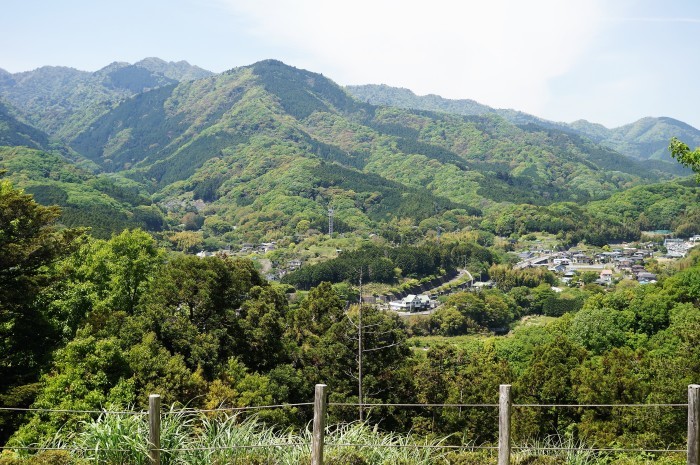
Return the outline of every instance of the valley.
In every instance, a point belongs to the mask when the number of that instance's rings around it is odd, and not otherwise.
[[[700,131],[673,118],[646,118],[612,130],[583,120],[562,124],[513,110],[494,109],[473,101],[455,101],[386,86],[341,86],[321,74],[269,59],[216,74],[189,64],[150,58],[132,64],[115,62],[93,73],[52,66],[21,73],[0,72],[0,219],[0,406],[0,441],[8,451],[40,450],[94,439],[85,435],[104,426],[101,408],[143,409],[150,393],[160,392],[166,405],[206,410],[256,408],[256,415],[231,416],[231,425],[254,424],[262,431],[306,435],[314,384],[328,384],[336,408],[328,418],[341,429],[358,421],[358,404],[495,404],[500,384],[512,384],[515,401],[522,404],[680,404],[699,374],[700,271],[700,192],[691,150],[668,152],[673,137],[700,146]],[[645,450],[685,447],[685,411],[626,412],[597,409],[535,409],[514,418],[519,442],[559,435],[595,448],[620,449],[594,457],[601,463],[646,463]],[[450,447],[495,447],[498,427],[482,411],[420,408],[412,411],[376,406],[357,428],[374,428],[374,436],[409,433]],[[435,307],[424,314],[386,311],[394,300],[427,294]],[[462,450],[440,455],[448,463],[491,463],[491,458]],[[90,456],[65,453],[70,465]],[[413,301],[393,306],[414,311]]]

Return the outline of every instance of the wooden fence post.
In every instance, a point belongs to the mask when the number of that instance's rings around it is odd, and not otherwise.
[[[499,390],[499,433],[498,456],[498,465],[509,465],[510,461],[511,439],[510,435],[511,425],[511,408],[512,404],[511,397],[511,385],[500,385]]]
[[[326,391],[327,385],[323,384],[317,384],[315,388],[314,413],[313,424],[312,453],[311,465],[323,465],[324,440],[326,421]]]
[[[149,460],[151,465],[160,465],[160,451],[161,447],[160,442],[161,416],[160,418],[161,399],[159,394],[151,394],[149,397],[149,408],[148,412],[149,420],[149,443],[148,450]]]
[[[687,462],[688,465],[699,465],[700,455],[700,385],[694,384],[688,386],[688,415]]]

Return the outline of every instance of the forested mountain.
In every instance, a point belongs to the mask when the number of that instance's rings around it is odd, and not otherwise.
[[[348,92],[359,100],[375,105],[392,106],[403,108],[453,113],[463,115],[481,115],[498,112],[493,108],[470,99],[447,99],[435,94],[430,94],[423,96],[418,96],[409,89],[394,87],[383,84],[379,85],[368,84],[366,85],[350,85],[345,87]]]
[[[164,219],[159,210],[153,206],[149,196],[138,184],[120,176],[95,174],[74,164],[57,153],[50,153],[24,147],[0,147],[0,170],[7,170],[9,179],[23,188],[26,193],[32,194],[35,200],[44,205],[57,205],[61,207],[61,224],[71,227],[83,226],[90,228],[91,234],[96,237],[106,238],[125,229],[138,227],[154,231],[160,230],[164,224]]]
[[[137,67],[145,68],[153,73],[162,75],[168,78],[178,81],[186,81],[199,79],[210,76],[214,73],[194,65],[190,65],[187,61],[182,60],[177,62],[168,62],[156,57],[149,57],[133,64]]]
[[[686,444],[686,410],[658,408],[659,404],[685,402],[687,386],[700,375],[700,254],[696,251],[674,265],[665,266],[658,255],[643,264],[659,278],[656,285],[625,279],[606,288],[592,283],[597,272],[582,271],[579,286],[555,288],[557,277],[545,268],[514,269],[514,247],[607,249],[613,241],[639,239],[641,230],[664,228],[686,236],[700,233],[700,189],[694,179],[679,179],[602,145],[613,133],[601,126],[578,121],[579,132],[520,113],[495,112],[468,100],[459,104],[479,115],[375,105],[358,100],[323,75],[268,60],[213,76],[185,64],[148,59],[133,65],[115,63],[93,74],[57,67],[16,74],[0,72],[0,126],[0,210],[0,404],[13,414],[0,415],[0,444],[6,449],[0,463],[48,463],[36,447],[58,453],[50,463],[76,464],[114,451],[107,463],[143,462],[142,415],[123,415],[125,409],[144,409],[149,393],[161,393],[165,405],[211,409],[255,406],[255,416],[272,430],[288,434],[309,426],[314,383],[327,384],[333,405],[328,418],[337,425],[357,420],[356,401],[366,405],[366,424],[380,438],[383,430],[407,432],[465,448],[498,443],[498,421],[483,405],[496,403],[499,384],[512,384],[515,405],[608,405],[590,409],[533,408],[514,416],[515,440],[522,444],[562,437],[579,449],[604,448],[596,464],[650,463],[651,454],[627,455],[640,448],[673,452]],[[403,320],[391,312],[351,305],[362,297],[405,291],[455,275],[448,287],[470,278],[494,282],[495,288],[441,296],[441,306],[428,316]],[[651,123],[623,133],[653,139],[678,123],[670,120],[665,128]],[[461,348],[451,342],[436,346],[422,337],[475,335]],[[236,256],[235,247],[265,241],[254,261]],[[488,458],[455,451],[453,463],[490,463]],[[208,443],[206,458],[181,463],[212,463],[224,446]],[[263,261],[286,273],[279,283],[268,281]],[[227,423],[244,425],[245,411],[226,411]],[[655,408],[619,412],[615,404],[655,404]],[[189,424],[205,433],[219,415]],[[185,451],[189,443],[167,440],[163,450]],[[199,258],[190,253],[227,247],[232,251]],[[167,430],[185,431],[174,414],[164,421]],[[102,436],[100,422],[127,439]],[[304,253],[301,268],[282,267]],[[379,463],[349,456],[338,463]],[[530,325],[530,317],[544,315],[551,322]],[[332,207],[336,234],[326,234]],[[532,457],[520,463],[565,463]],[[136,455],[119,455],[136,443]],[[121,412],[112,424],[107,409]],[[507,337],[486,336],[512,328]],[[91,235],[73,226],[91,226]]]
[[[24,146],[32,148],[46,148],[49,142],[46,134],[29,125],[22,122],[17,118],[17,112],[7,105],[0,101],[0,146]]]
[[[544,205],[557,201],[586,201],[638,183],[658,180],[660,174],[608,149],[572,134],[533,125],[518,127],[498,115],[466,116],[378,107],[356,101],[335,83],[319,74],[291,67],[277,61],[269,60],[199,80],[164,86],[130,98],[99,118],[72,140],[72,148],[109,171],[120,172],[147,186],[163,204],[183,214],[197,199],[205,204],[197,209],[239,229],[245,237],[245,230],[292,230],[301,219],[323,224],[329,203],[335,208],[338,220],[349,228],[369,230],[381,221],[405,217],[416,223],[454,208],[472,215],[503,201]]]
[[[200,78],[211,73],[184,62],[168,63],[152,57],[133,64],[115,62],[95,72],[80,71],[72,68],[47,66],[30,71],[11,74],[4,70],[0,70],[0,96],[20,110],[30,123],[53,136],[66,140],[90,124],[93,119],[109,110],[120,101],[141,92],[183,80]]]
[[[510,109],[495,109],[471,100],[451,100],[434,95],[418,96],[408,89],[396,88],[384,85],[358,85],[345,88],[359,100],[378,105],[398,106],[402,108],[437,111],[466,115],[497,114],[517,125],[526,125],[533,124],[541,127],[575,133],[588,138],[597,143],[610,148],[626,156],[642,160],[648,160],[648,167],[676,174],[688,173],[672,162],[667,148],[669,140],[674,136],[686,141],[693,146],[700,146],[700,130],[680,121],[665,117],[647,117],[621,127],[610,129],[600,124],[579,120],[569,124],[550,121],[522,112]]]
[[[668,151],[668,141],[673,137],[678,137],[694,147],[700,146],[700,131],[692,126],[672,118],[664,117],[655,118],[647,117],[630,124],[609,130],[601,134],[587,131],[590,126],[582,125],[578,122],[572,123],[572,127],[578,128],[588,137],[621,153],[643,160],[671,160]]]
[[[334,208],[336,231],[368,233],[391,230],[391,238],[416,227],[421,232],[477,227],[503,235],[539,230],[566,234],[570,241],[586,238],[597,243],[609,239],[588,227],[594,220],[582,205],[628,188],[669,178],[670,174],[624,156],[566,128],[522,113],[504,111],[500,114],[473,101],[451,102],[432,95],[430,108],[477,113],[470,115],[376,106],[357,100],[325,76],[269,60],[214,75],[183,62],[169,63],[151,57],[133,65],[114,63],[95,73],[47,67],[29,73],[0,73],[0,91],[21,102],[27,118],[71,146],[50,154],[14,150],[4,158],[16,160],[8,166],[16,184],[36,194],[39,201],[62,204],[66,223],[77,226],[79,217],[103,237],[125,225],[144,224],[150,229],[163,227],[164,217],[150,206],[155,201],[170,227],[194,230],[229,244],[281,237],[327,227],[327,208]],[[39,159],[59,170],[76,160],[89,167],[80,182],[102,186],[72,202],[77,186],[57,184],[51,176],[20,174],[20,154],[33,166]],[[6,145],[45,148],[47,143],[27,125],[13,121],[12,139],[6,138]],[[620,219],[609,216],[603,219],[617,238],[633,236],[642,223],[621,225]],[[377,92],[385,91],[410,107],[411,91],[380,87]],[[85,216],[76,205],[102,205]],[[521,224],[519,212],[541,209]],[[604,133],[606,128],[578,123],[590,132]],[[557,206],[560,202],[575,202],[577,208]],[[667,225],[669,220],[649,222]]]

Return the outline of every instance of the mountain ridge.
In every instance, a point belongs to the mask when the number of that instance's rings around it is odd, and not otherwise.
[[[671,177],[646,161],[634,161],[567,128],[542,124],[540,119],[512,111],[519,125],[494,112],[466,116],[428,110],[414,110],[372,105],[352,97],[343,87],[318,73],[289,66],[277,60],[267,60],[198,79],[179,82],[136,66],[115,62],[87,77],[98,98],[68,85],[68,98],[56,104],[71,112],[71,126],[65,125],[52,135],[62,134],[72,151],[121,184],[147,192],[175,229],[187,223],[202,231],[237,243],[294,234],[302,223],[323,229],[329,204],[334,208],[340,230],[373,231],[404,222],[423,228],[441,226],[445,230],[477,225],[480,217],[501,215],[504,205],[527,204],[544,207],[562,202],[586,203],[636,185],[651,183]],[[65,73],[67,83],[78,72],[62,69],[54,79]],[[48,92],[60,96],[60,86]],[[498,225],[488,227],[498,231],[506,231]],[[163,62],[152,59],[155,67]]]
[[[577,133],[628,156],[641,160],[655,160],[672,163],[667,168],[670,172],[679,173],[667,150],[669,140],[675,136],[688,141],[690,145],[700,146],[700,130],[682,121],[668,117],[645,117],[631,123],[615,128],[608,128],[601,124],[580,120],[569,123],[551,121],[516,110],[508,109],[495,109],[471,100],[450,100],[433,94],[418,96],[409,89],[369,84],[370,85],[345,86],[347,90],[357,98],[370,103],[398,106],[408,108],[450,112],[465,115],[493,113],[501,116],[516,124],[536,124],[540,126]],[[640,127],[647,128],[640,134]]]
[[[422,198],[439,211],[458,209],[476,214],[503,201],[544,205],[559,201],[583,201],[600,198],[627,186],[661,179],[643,165],[571,133],[532,125],[516,126],[497,114],[469,116],[374,106],[352,98],[341,86],[320,74],[289,66],[276,60],[266,60],[205,78],[163,86],[124,100],[72,139],[71,147],[108,171],[119,173],[145,185],[174,215],[181,214],[198,199],[205,201],[204,211],[216,212],[217,217],[236,226],[241,234],[250,233],[255,224],[268,224],[270,229],[286,228],[285,221],[295,224],[301,217],[315,224],[325,220],[327,204],[336,204],[337,218],[352,228],[366,229],[373,223],[410,212],[400,204],[398,190],[414,208],[413,221],[418,222],[438,213],[426,209],[410,198]],[[357,181],[357,191],[333,177],[323,163]],[[375,212],[383,211],[383,220]]]
[[[150,89],[172,84],[184,80],[196,79],[214,74],[185,62],[168,62],[155,58],[146,58],[132,65],[125,62],[113,62],[94,72],[83,71],[68,67],[58,66],[44,66],[31,71],[26,71],[18,73],[0,72],[0,96],[20,111],[29,122],[39,129],[58,139],[69,140],[74,137],[80,127],[88,126],[96,117],[108,111],[121,101]]]

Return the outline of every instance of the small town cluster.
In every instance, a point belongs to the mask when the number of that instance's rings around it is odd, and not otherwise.
[[[678,238],[665,238],[662,247],[660,242],[653,241],[631,244],[625,243],[611,246],[601,251],[593,252],[572,248],[565,251],[556,251],[539,248],[534,248],[517,253],[518,261],[514,268],[545,267],[558,276],[562,284],[570,285],[580,281],[576,278],[583,272],[592,272],[597,274],[597,279],[591,282],[603,286],[609,286],[622,279],[633,279],[642,284],[656,283],[657,275],[644,267],[650,259],[671,260],[685,257],[690,249],[700,244],[700,234],[686,239]],[[365,302],[371,304],[379,304],[391,310],[401,313],[423,312],[435,309],[439,304],[432,291],[420,294],[408,294],[396,300],[391,300],[384,298],[370,298]],[[218,254],[233,255],[264,255],[276,249],[276,242],[268,242],[258,244],[246,243],[236,252],[230,250],[223,250],[216,252],[201,252],[196,255],[202,257]],[[301,259],[292,259],[285,264],[271,262],[268,270],[263,270],[267,280],[278,280],[288,272],[298,269],[304,264]],[[470,289],[475,291],[493,286],[491,281],[481,282],[472,280],[455,289]]]
[[[518,254],[519,261],[515,267],[522,268],[544,266],[558,275],[563,283],[569,283],[573,281],[577,274],[586,271],[598,272],[599,276],[593,283],[604,285],[610,285],[617,279],[636,279],[641,285],[656,282],[656,275],[645,268],[645,262],[651,259],[663,259],[670,260],[684,257],[689,250],[700,243],[700,235],[696,235],[688,239],[672,238],[664,238],[663,249],[658,242],[647,242],[635,245],[629,244],[621,244],[596,253],[585,253],[575,248],[564,251],[532,250],[525,251]]]

